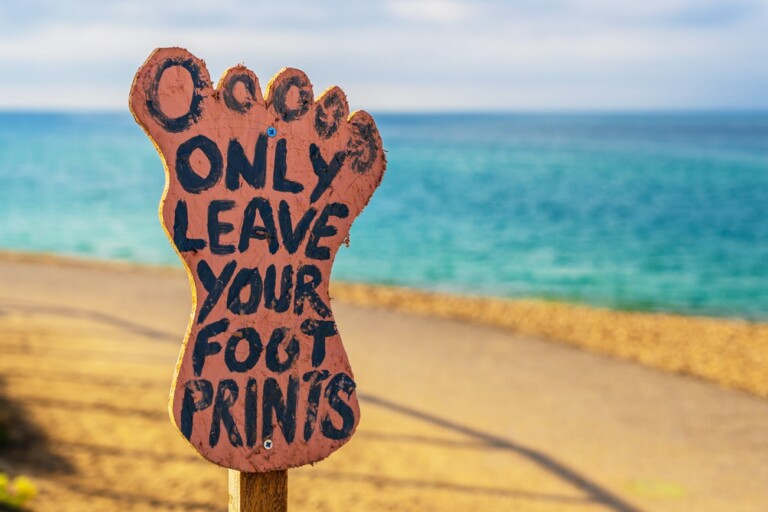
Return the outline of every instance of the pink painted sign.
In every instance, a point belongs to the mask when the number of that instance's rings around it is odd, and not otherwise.
[[[358,216],[381,181],[386,165],[380,137],[371,115],[361,111],[350,114],[344,92],[334,86],[315,99],[310,79],[298,69],[282,69],[269,83],[263,97],[258,78],[243,65],[228,69],[214,90],[204,62],[180,48],[156,49],[136,74],[130,95],[130,109],[159,151],[166,168],[166,185],[160,205],[161,223],[189,273],[192,288],[193,310],[174,376],[170,400],[170,415],[182,434],[206,459],[225,467],[248,472],[265,472],[321,461],[351,438],[360,418],[353,375],[334,320],[328,290],[331,267],[340,244],[346,240],[353,220]]]

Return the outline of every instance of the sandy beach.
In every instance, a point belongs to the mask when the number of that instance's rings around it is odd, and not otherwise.
[[[357,379],[363,417],[352,442],[323,462],[289,471],[289,505],[292,510],[507,511],[611,510],[616,511],[768,511],[768,326],[746,322],[610,311],[542,302],[459,298],[371,286],[337,284],[332,289],[334,312]],[[0,472],[28,475],[40,488],[32,509],[42,511],[119,510],[226,510],[226,471],[201,459],[171,426],[167,411],[168,386],[190,312],[189,284],[182,270],[12,254],[0,256],[0,419],[10,424],[11,447],[0,451]]]

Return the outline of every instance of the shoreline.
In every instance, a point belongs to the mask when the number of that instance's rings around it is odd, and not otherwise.
[[[331,289],[336,288],[343,289],[360,287],[372,290],[379,289],[396,291],[405,295],[428,296],[433,298],[475,302],[507,302],[552,305],[629,314],[663,316],[720,321],[768,326],[768,319],[731,316],[724,314],[714,314],[672,311],[661,309],[623,308],[589,303],[554,297],[483,295],[459,290],[440,291],[432,289],[411,287],[407,285],[352,281],[334,279],[330,284]],[[0,249],[0,262],[6,261],[20,263],[37,263],[49,265],[63,265],[79,268],[93,268],[107,271],[114,270],[133,272],[151,272],[161,274],[185,274],[183,266],[167,264],[130,261],[131,260],[91,258],[87,256],[7,249]],[[398,309],[386,301],[382,306],[391,309]],[[479,322],[483,325],[497,326],[497,322]],[[347,291],[342,291],[347,298]]]
[[[528,336],[545,339],[588,351],[635,362],[656,369],[698,377],[729,389],[742,391],[768,399],[768,323],[726,318],[690,316],[666,313],[613,310],[578,304],[534,299],[511,299],[456,295],[383,285],[375,285],[333,281],[330,286],[331,300],[371,308],[380,308],[436,318],[460,320],[474,324],[494,327]],[[176,267],[109,260],[97,260],[43,253],[0,251],[0,261],[97,269],[109,271],[151,273],[185,276],[185,270]]]

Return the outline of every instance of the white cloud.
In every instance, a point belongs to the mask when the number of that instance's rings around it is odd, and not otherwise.
[[[468,4],[463,3],[453,0],[398,0],[387,4],[388,10],[396,16],[409,21],[439,23],[454,23],[465,20],[473,12]]]
[[[75,2],[63,8],[60,3],[39,0],[34,7],[47,15],[36,17],[10,3],[0,5],[0,68],[6,78],[0,85],[0,108],[124,108],[133,74],[155,46],[183,46],[207,61],[213,80],[227,67],[243,61],[259,75],[263,86],[283,66],[299,67],[308,73],[318,91],[336,83],[345,89],[354,107],[375,110],[610,108],[768,107],[768,70],[760,66],[767,47],[768,21],[760,3],[743,0],[647,0],[641,4],[600,0],[523,0],[513,3],[488,1],[468,3],[427,0],[389,3],[317,2],[299,1],[289,9],[271,3],[262,5],[232,0],[181,2]],[[749,15],[729,15],[727,9],[752,9]],[[33,77],[36,83],[25,85],[25,77]]]

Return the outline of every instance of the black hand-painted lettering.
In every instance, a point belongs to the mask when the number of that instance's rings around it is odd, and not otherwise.
[[[226,331],[229,326],[229,320],[224,318],[208,325],[201,329],[197,336],[194,347],[192,357],[194,373],[196,376],[200,376],[205,362],[206,357],[217,354],[222,350],[222,345],[217,341],[210,342],[209,339]]]
[[[153,80],[149,85],[146,91],[146,105],[149,112],[167,132],[178,133],[183,131],[193,124],[197,122],[202,114],[202,106],[203,96],[201,92],[208,84],[202,77],[200,66],[190,58],[177,57],[167,59],[158,67]],[[161,79],[165,71],[173,66],[178,66],[188,71],[194,88],[189,108],[185,114],[175,118],[168,117],[161,109],[159,97],[159,88]]]
[[[186,191],[190,193],[197,194],[214,186],[222,176],[223,168],[222,155],[214,141],[202,135],[197,135],[188,140],[180,145],[177,150],[175,168],[179,182]],[[193,169],[190,160],[191,155],[196,150],[200,150],[205,156],[209,162],[210,168],[206,176],[202,176]]]
[[[275,191],[287,192],[296,194],[302,191],[304,187],[301,183],[295,182],[287,179],[287,142],[285,138],[281,138],[277,143],[275,152],[274,167],[274,174],[273,187]]]
[[[308,402],[306,418],[304,428],[304,440],[308,442],[313,434],[317,420],[318,407],[322,390],[322,381],[326,380],[331,374],[326,370],[318,371],[314,370],[304,374],[303,377],[304,382],[310,382],[310,388],[308,394]]]
[[[295,437],[296,425],[296,413],[298,397],[299,381],[295,376],[290,376],[288,380],[288,387],[285,399],[277,381],[273,378],[267,378],[263,385],[262,431],[262,440],[272,439],[274,430],[273,421],[273,413],[287,443],[292,443]]]
[[[351,436],[355,421],[354,410],[339,396],[342,393],[346,394],[349,399],[356,386],[353,380],[347,374],[340,373],[335,375],[329,382],[324,394],[330,406],[342,418],[342,426],[337,428],[330,417],[330,414],[326,413],[321,422],[322,432],[325,437],[336,440],[345,439]]]
[[[292,76],[275,84],[273,95],[273,106],[276,112],[281,116],[282,120],[288,122],[296,120],[300,118],[308,112],[313,101],[312,89],[310,84],[306,77]],[[288,108],[288,93],[292,87],[298,88],[298,99],[296,108]]]
[[[346,101],[339,89],[338,88],[326,95],[322,103],[317,103],[315,110],[315,130],[323,139],[328,139],[337,132],[339,127],[348,114],[348,108],[346,105]]]
[[[318,176],[318,181],[311,194],[309,202],[313,203],[318,200],[331,184],[342,167],[347,154],[345,151],[337,151],[329,163],[326,163],[318,146],[314,144],[310,144],[309,153],[314,173]]]
[[[243,148],[236,139],[231,139],[228,146],[226,172],[226,186],[229,190],[236,191],[240,186],[240,175],[252,187],[256,189],[261,189],[265,186],[267,162],[267,136],[264,134],[259,135],[255,147],[254,152],[253,165],[248,161]]]
[[[358,122],[353,122],[351,125],[355,133],[350,139],[347,151],[351,159],[351,169],[360,174],[364,174],[371,170],[378,157],[379,151],[377,130],[373,124]]]
[[[242,253],[246,251],[249,247],[251,237],[252,239],[268,240],[269,252],[274,255],[279,249],[279,244],[271,204],[265,198],[255,197],[249,202],[244,211],[244,216],[238,249]],[[256,212],[258,212],[262,220],[263,226],[255,226]]]
[[[235,260],[230,261],[224,267],[220,275],[216,276],[208,263],[204,260],[200,260],[197,266],[197,272],[201,282],[206,290],[208,294],[201,308],[198,318],[197,323],[202,323],[206,318],[218,301],[231,278],[237,265]]]
[[[239,389],[236,382],[231,379],[223,379],[219,383],[214,404],[209,439],[209,443],[211,447],[215,447],[219,442],[221,423],[224,423],[227,434],[227,438],[232,446],[238,447],[243,445],[243,441],[230,411],[230,409],[238,399]]]
[[[322,238],[334,236],[338,232],[335,226],[327,224],[329,217],[334,216],[342,219],[348,217],[349,213],[349,209],[344,203],[331,203],[326,205],[313,227],[306,247],[305,255],[313,259],[322,260],[326,260],[330,259],[330,248],[318,245]]]
[[[241,74],[230,75],[223,89],[223,96],[225,104],[232,110],[241,113],[247,113],[252,107],[256,100],[256,84],[252,76],[246,73],[239,73]],[[242,102],[235,97],[234,90],[237,83],[242,83],[248,93],[250,98]]]
[[[246,386],[245,405],[245,424],[246,442],[248,447],[252,448],[257,442],[258,394],[258,384],[257,380],[253,378],[249,378]]]
[[[281,200],[279,204],[278,216],[283,245],[290,254],[294,254],[305,237],[309,227],[317,212],[316,208],[309,208],[304,214],[297,224],[295,230],[293,229],[290,208],[286,201]]]
[[[240,315],[250,315],[257,311],[262,294],[263,284],[261,276],[257,268],[244,268],[239,270],[232,282],[229,289],[227,303],[229,310],[235,314]],[[243,290],[248,286],[248,298],[244,303],[241,297]]]
[[[300,328],[303,333],[313,337],[312,366],[317,367],[321,365],[325,358],[326,352],[326,338],[339,334],[334,321],[307,319],[303,321]]]
[[[174,214],[173,237],[173,241],[179,252],[196,251],[204,249],[206,245],[205,241],[201,239],[192,239],[188,238],[188,228],[189,224],[187,203],[183,200],[178,200]]]
[[[268,369],[276,373],[281,373],[287,370],[292,366],[299,354],[300,349],[300,345],[295,336],[291,335],[287,345],[284,350],[287,356],[285,361],[280,361],[280,350],[289,333],[289,329],[284,327],[274,329],[271,336],[266,349],[265,361]]]
[[[293,268],[290,264],[283,267],[281,275],[280,292],[279,297],[277,297],[276,269],[275,265],[269,265],[265,273],[264,282],[264,306],[279,313],[287,311],[291,303],[291,291],[293,280]]]
[[[299,268],[296,277],[294,311],[295,314],[300,315],[304,313],[304,303],[308,300],[312,308],[323,317],[328,317],[331,313],[330,309],[322,300],[317,290],[322,282],[322,275],[319,269],[313,265],[305,265]],[[311,279],[306,280],[307,276]]]
[[[223,246],[220,242],[220,236],[234,231],[234,226],[230,223],[219,221],[219,213],[233,209],[235,206],[235,202],[231,200],[214,200],[209,203],[207,223],[210,245],[210,249],[213,254],[222,255],[231,254],[235,252],[235,246],[228,244]]]
[[[245,327],[240,329],[229,338],[225,351],[225,355],[224,359],[228,369],[233,372],[243,373],[252,369],[258,361],[262,351],[263,347],[260,337],[257,331],[250,327]],[[248,356],[242,361],[238,361],[236,352],[239,345],[242,340],[247,341],[248,349]]]
[[[183,435],[189,440],[192,434],[194,414],[203,410],[211,406],[213,398],[213,386],[208,380],[202,379],[195,379],[187,382],[184,388],[184,393],[181,410],[181,424],[180,429]]]

